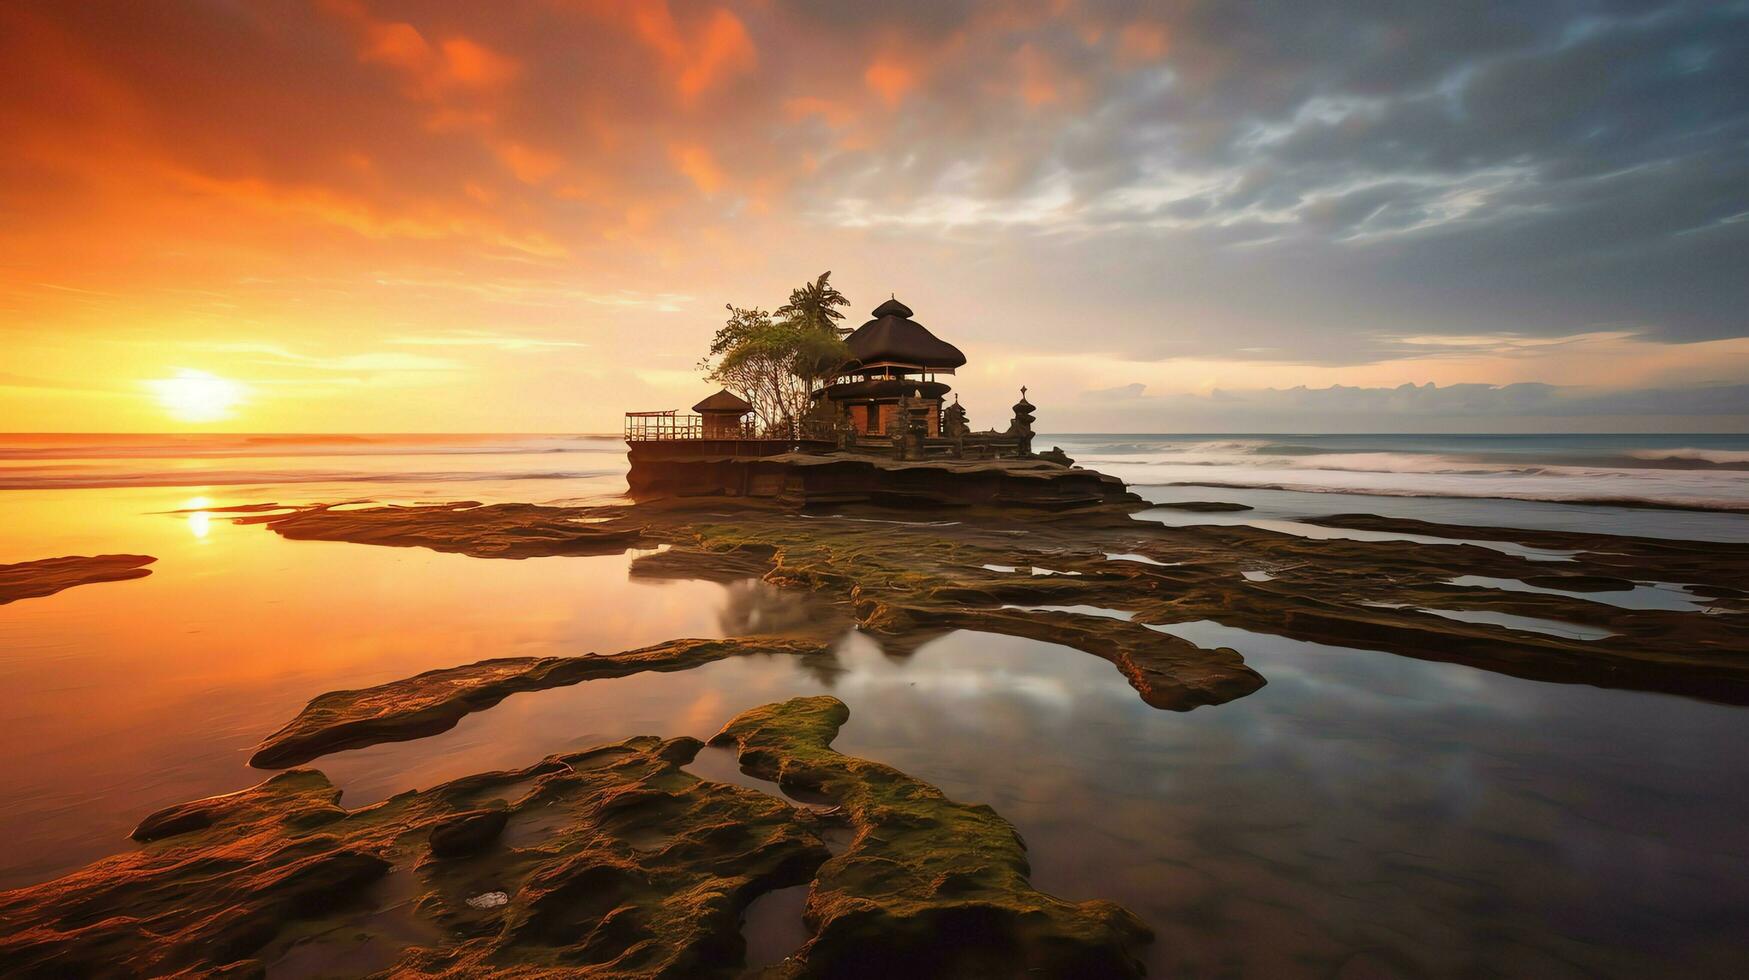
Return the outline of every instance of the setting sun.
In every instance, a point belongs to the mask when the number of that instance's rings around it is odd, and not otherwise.
[[[229,417],[245,396],[245,388],[241,383],[198,370],[180,369],[172,378],[151,380],[147,383],[163,407],[179,421],[198,423],[218,421]]]

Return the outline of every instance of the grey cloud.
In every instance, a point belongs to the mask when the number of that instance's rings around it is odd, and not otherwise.
[[[1423,417],[1492,418],[1516,416],[1749,416],[1749,384],[1725,384],[1690,387],[1609,391],[1535,383],[1438,385],[1429,383],[1384,387],[1331,386],[1324,388],[1295,387],[1283,389],[1215,390],[1205,396],[1171,395],[1149,400],[1162,411],[1212,406],[1231,419],[1265,416],[1285,418],[1327,416],[1383,420]],[[1111,401],[1111,392],[1141,388],[1133,384],[1125,388],[1085,392],[1083,399],[1099,402]]]
[[[1147,386],[1141,383],[1131,383],[1124,385],[1110,388],[1090,390],[1084,393],[1082,397],[1088,401],[1113,402],[1130,401],[1144,397]]]
[[[1202,2],[1110,7],[1108,21],[1155,17],[1171,32],[1171,53],[1160,69],[1124,71],[1094,57],[1073,31],[1026,31],[1091,93],[1069,116],[1045,118],[988,93],[992,73],[1017,41],[984,28],[934,72],[890,147],[823,169],[820,194],[854,193],[893,212],[944,191],[1019,203],[1066,179],[1074,200],[1039,222],[1041,230],[1095,240],[1073,271],[1127,280],[1137,293],[1243,308],[1251,314],[1208,331],[1207,353],[1263,345],[1333,364],[1403,355],[1369,339],[1395,321],[1430,332],[1562,335],[1616,324],[1674,343],[1745,335],[1749,293],[1749,222],[1731,220],[1749,211],[1749,5],[1739,2],[1428,2],[1363,5],[1282,1],[1256,4]],[[1152,326],[1142,317],[1112,325],[1113,346],[1145,352]],[[1189,261],[1201,269],[1191,282],[1162,267]],[[1178,180],[1205,185],[1181,196],[1164,190]],[[1273,280],[1278,303],[1254,294],[1263,279]],[[958,17],[963,30],[977,15],[957,6]]]

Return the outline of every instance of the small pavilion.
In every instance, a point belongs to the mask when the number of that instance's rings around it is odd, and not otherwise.
[[[927,412],[927,437],[941,436],[943,398],[951,388],[936,379],[938,375],[950,375],[967,361],[960,349],[940,339],[912,318],[913,311],[893,297],[873,310],[873,318],[844,338],[853,358],[841,371],[838,380],[815,393],[815,398],[832,406],[834,415],[846,418],[859,436],[889,435],[902,429],[901,398],[906,399],[913,412]]]
[[[754,408],[749,402],[726,389],[722,389],[693,406],[693,411],[700,414],[702,437],[706,439],[738,438],[746,434],[745,418]]]

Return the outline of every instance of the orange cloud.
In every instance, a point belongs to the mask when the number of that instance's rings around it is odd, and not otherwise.
[[[678,92],[684,99],[691,99],[712,88],[731,75],[752,71],[758,65],[757,52],[741,20],[725,8],[715,8],[703,22],[688,30],[683,30],[665,1],[634,0],[626,10],[637,36],[662,57]]]
[[[869,89],[878,94],[889,107],[897,106],[918,82],[918,74],[914,69],[889,57],[881,57],[870,63],[864,74],[864,80]]]
[[[456,37],[444,41],[440,46],[447,75],[457,83],[478,88],[496,88],[508,83],[520,73],[520,67],[516,61],[496,53],[464,37]]]
[[[689,178],[701,192],[707,195],[713,194],[725,183],[725,178],[711,153],[700,145],[677,145],[671,148],[671,156],[678,171]]]
[[[1034,107],[1058,101],[1062,96],[1057,79],[1057,72],[1047,57],[1033,45],[1028,44],[1021,47],[1015,56],[1020,72],[1019,93],[1026,105]]]
[[[366,198],[350,196],[330,188],[282,186],[257,178],[220,179],[192,172],[182,175],[187,188],[258,212],[340,227],[370,238],[445,239],[466,238],[532,255],[551,257],[563,256],[565,249],[541,233],[513,233],[494,222],[447,207],[437,202],[415,202],[392,211]]]
[[[521,70],[518,62],[466,37],[450,37],[434,45],[411,23],[376,20],[360,4],[335,1],[326,6],[352,23],[364,38],[358,57],[364,61],[386,65],[402,73],[408,81],[410,94],[425,100],[436,100],[446,93],[461,90],[483,91],[502,88],[517,77]]]
[[[560,156],[514,141],[498,141],[492,147],[499,160],[522,182],[530,184],[540,183],[561,169],[564,162]]]
[[[1126,25],[1119,34],[1118,51],[1121,59],[1129,64],[1157,61],[1166,54],[1168,47],[1168,33],[1162,25],[1138,21]]]

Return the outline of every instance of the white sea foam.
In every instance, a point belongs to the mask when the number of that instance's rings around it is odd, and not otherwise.
[[[1343,437],[1294,436],[1277,439],[1134,439],[1124,442],[1108,437],[1056,438],[1079,464],[1106,472],[1138,485],[1227,485],[1253,488],[1416,497],[1484,497],[1562,502],[1611,502],[1732,510],[1749,508],[1749,474],[1731,466],[1749,461],[1749,450],[1733,448],[1653,447],[1588,442],[1584,437],[1551,437],[1544,441],[1505,436],[1497,442],[1477,438]]]
[[[1629,451],[1628,455],[1638,459],[1653,461],[1680,460],[1690,460],[1722,465],[1741,464],[1749,464],[1749,451],[1691,448],[1687,446],[1671,449],[1645,449]]]

